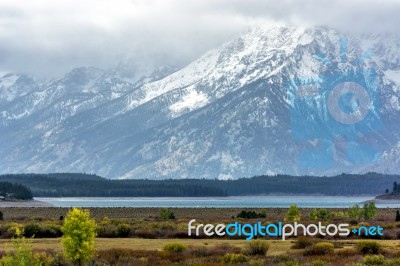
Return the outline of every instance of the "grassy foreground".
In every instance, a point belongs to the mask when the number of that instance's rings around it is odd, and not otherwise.
[[[400,242],[395,240],[379,240],[375,241],[382,247],[378,254],[362,254],[356,251],[356,246],[361,240],[339,240],[334,242],[335,247],[332,252],[304,255],[307,249],[294,249],[297,241],[293,240],[285,241],[268,240],[264,241],[269,247],[266,255],[243,255],[249,242],[244,240],[194,239],[146,239],[128,238],[122,239],[96,238],[97,257],[89,265],[217,265],[250,265],[315,266],[331,266],[335,265],[358,266],[380,265],[395,266],[400,265]],[[71,265],[62,255],[61,239],[57,238],[50,239],[34,239],[30,241],[34,252],[40,256],[49,258],[43,261],[50,263],[42,265]],[[166,252],[165,247],[169,244],[175,245],[179,244],[185,246],[185,250],[181,252]],[[11,249],[10,241],[2,239],[0,243],[0,251],[6,252]],[[52,261],[51,256],[57,259]]]
[[[243,249],[248,241],[244,240],[214,239],[149,239],[127,238],[96,238],[96,250],[122,249],[145,250],[152,250],[162,251],[165,245],[171,243],[180,243],[187,246],[198,247],[206,246],[210,248],[227,245],[234,246]],[[271,245],[267,255],[274,256],[291,253],[293,251],[292,247],[295,242],[294,240],[285,241],[275,240],[265,240]],[[42,250],[46,250],[53,249],[57,251],[62,251],[61,238],[45,238],[43,239],[32,239],[31,241],[33,249]],[[400,252],[400,241],[396,240],[378,240],[384,249]],[[341,247],[336,250],[351,248],[355,247],[360,240],[339,240],[335,242]],[[7,250],[12,249],[12,247],[9,240],[4,239],[0,239],[0,250]]]
[[[377,209],[374,218],[362,217],[358,218],[350,217],[348,209],[323,209],[316,220],[311,218],[314,209],[300,209],[298,215],[303,224],[315,223],[320,220],[324,223],[347,223],[355,227],[362,225],[380,225],[385,229],[384,235],[367,240],[357,236],[341,237],[294,237],[282,242],[278,237],[254,242],[241,239],[221,238],[210,238],[204,235],[196,239],[187,237],[187,224],[192,218],[202,223],[228,223],[236,221],[243,223],[255,223],[259,221],[267,223],[284,221],[289,210],[284,208],[266,209],[198,208],[170,208],[169,211],[174,213],[174,219],[164,218],[160,215],[164,209],[158,208],[89,208],[91,215],[96,220],[98,236],[95,241],[96,255],[88,265],[205,265],[265,265],[298,266],[331,266],[335,265],[352,266],[371,266],[375,265],[392,266],[400,266],[400,222],[395,221],[396,209]],[[43,266],[72,265],[64,256],[60,238],[62,234],[60,229],[63,224],[63,219],[70,208],[34,207],[32,208],[0,208],[4,218],[0,223],[0,257],[15,251],[13,240],[15,228],[23,228],[25,236],[34,255],[41,261]],[[238,214],[244,211],[266,214],[264,218],[237,218]]]

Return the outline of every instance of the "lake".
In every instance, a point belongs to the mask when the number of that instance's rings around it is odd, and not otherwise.
[[[234,197],[143,197],[122,197],[118,198],[114,197],[76,197],[54,198],[48,198],[40,197],[34,199],[40,201],[45,202],[57,207],[188,207],[193,208],[200,207],[243,208],[247,207],[260,208],[276,208],[287,207],[292,204],[296,204],[300,207],[307,208],[344,208],[352,206],[356,204],[360,204],[375,197],[371,196],[356,196],[352,197],[342,196],[236,196]],[[377,208],[400,208],[400,202],[381,202],[377,203]]]

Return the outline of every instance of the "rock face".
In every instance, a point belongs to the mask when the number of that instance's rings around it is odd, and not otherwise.
[[[331,29],[320,27],[308,28],[281,26],[257,28],[209,52],[180,70],[164,67],[143,76],[127,77],[127,66],[120,66],[107,70],[92,68],[77,68],[58,80],[40,81],[25,76],[9,74],[0,78],[0,173],[31,172],[92,172],[110,178],[216,178],[225,179],[273,173],[302,174],[335,174],[343,172],[378,171],[397,174],[400,169],[399,157],[400,149],[400,38],[396,36],[348,36]]]

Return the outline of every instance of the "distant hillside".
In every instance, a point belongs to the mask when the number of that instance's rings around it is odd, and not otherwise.
[[[6,181],[18,183],[28,186],[32,191],[34,196],[39,197],[150,197],[154,196],[177,197],[204,196],[224,196],[226,195],[223,189],[207,186],[195,184],[175,184],[167,182],[151,182],[144,180],[139,180],[133,182],[114,180],[109,180],[92,174],[58,173],[52,174],[16,174],[0,175],[0,181]]]
[[[400,182],[400,175],[387,175],[375,173],[369,173],[360,175],[350,174],[343,174],[329,177],[280,175],[272,176],[259,176],[234,180],[182,179],[154,180],[109,180],[96,175],[88,174],[58,173],[54,174],[30,174],[0,175],[0,181],[5,181],[22,184],[30,188],[34,196],[39,197],[157,197],[198,197],[221,196],[263,195],[272,194],[311,194],[351,196],[356,195],[378,195],[383,193],[392,186],[395,181]]]
[[[377,196],[376,199],[387,200],[400,200],[400,183],[394,180],[393,185],[391,193],[388,188],[387,191],[386,189],[385,194],[384,194]]]
[[[17,199],[22,200],[28,200],[33,198],[33,196],[31,190],[27,187],[20,184],[15,184],[8,182],[0,182],[0,196],[5,200],[13,200]]]

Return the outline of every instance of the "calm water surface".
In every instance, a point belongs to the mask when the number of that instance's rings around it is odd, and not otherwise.
[[[150,198],[142,197],[123,197],[119,198],[95,197],[77,197],[55,198],[34,198],[37,200],[51,204],[58,207],[189,207],[193,208],[200,207],[214,207],[237,208],[251,207],[258,208],[289,207],[292,204],[296,204],[300,207],[309,208],[343,208],[352,206],[356,204],[362,204],[366,201],[375,198],[372,196],[357,196],[353,197],[337,196],[239,196],[237,197],[154,197]],[[386,203],[377,203],[377,208],[400,208],[400,202],[394,202]]]

